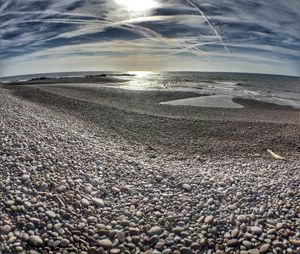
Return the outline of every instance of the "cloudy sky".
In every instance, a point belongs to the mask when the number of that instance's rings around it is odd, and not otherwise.
[[[125,71],[140,70],[163,71],[216,71],[255,72],[300,75],[300,0],[294,0],[105,0],[0,0],[0,76],[33,73],[76,71]]]

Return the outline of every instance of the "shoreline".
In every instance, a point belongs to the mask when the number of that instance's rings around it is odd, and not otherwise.
[[[165,99],[190,97],[191,93],[173,93],[141,92],[110,89],[91,90],[92,96],[89,92],[86,98],[80,99],[72,97],[66,97],[62,91],[70,94],[71,88],[64,90],[52,91],[53,87],[48,88],[42,87],[17,86],[7,87],[17,96],[26,100],[60,111],[70,112],[80,119],[87,122],[87,127],[97,128],[99,124],[109,133],[114,133],[134,143],[148,144],[159,151],[165,150],[171,153],[175,150],[177,154],[184,154],[182,157],[197,154],[214,157],[219,156],[249,156],[257,153],[263,156],[269,156],[264,152],[268,149],[274,149],[280,153],[291,154],[299,152],[300,134],[300,123],[299,110],[279,108],[271,104],[240,100],[247,107],[240,109],[227,109],[184,107],[176,107],[165,105],[157,105],[160,100]],[[77,95],[84,96],[85,89],[72,90]],[[99,97],[101,102],[94,100]]]
[[[3,87],[11,88],[26,87],[37,88],[47,92],[61,96],[85,101],[132,112],[156,116],[179,118],[191,118],[199,120],[210,120],[235,121],[293,123],[300,124],[300,109],[257,100],[238,97],[233,97],[232,101],[244,107],[240,109],[234,108],[223,108],[192,106],[177,106],[164,104],[160,104],[168,101],[186,99],[190,99],[209,95],[191,91],[169,90],[132,90],[119,88],[119,81],[116,81],[116,86],[112,83],[102,80],[102,82],[90,83],[86,86],[71,79],[69,83],[62,83],[56,80],[52,80],[51,84],[37,83],[33,85],[29,83],[9,85],[3,85]]]

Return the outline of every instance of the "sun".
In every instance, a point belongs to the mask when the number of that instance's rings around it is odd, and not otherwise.
[[[115,0],[116,3],[121,6],[125,7],[128,11],[137,13],[141,13],[149,11],[158,7],[159,7],[159,3],[155,0]]]

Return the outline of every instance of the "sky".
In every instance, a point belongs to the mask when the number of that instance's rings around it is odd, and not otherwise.
[[[78,71],[203,71],[269,73],[300,76],[300,0],[294,0],[105,0],[0,0],[0,76],[40,73]]]

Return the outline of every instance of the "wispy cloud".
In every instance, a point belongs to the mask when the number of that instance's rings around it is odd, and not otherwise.
[[[223,39],[223,38],[214,26],[210,21],[208,17],[207,16],[197,4],[191,0],[186,0],[193,8],[200,13],[201,17],[203,17],[203,18],[221,42],[224,47],[224,49],[228,52],[229,52],[228,48]]]
[[[164,70],[174,69],[174,61],[179,66],[175,69],[183,70],[199,68],[199,72],[204,69],[205,65],[216,66],[215,71],[226,70],[231,63],[238,71],[247,71],[256,70],[258,65],[264,65],[264,72],[277,72],[289,74],[300,75],[300,4],[298,0],[273,0],[271,5],[270,1],[252,0],[247,1],[237,0],[150,0],[156,4],[151,8],[141,11],[127,9],[125,4],[119,5],[117,1],[111,0],[92,1],[88,0],[0,0],[0,75],[18,74],[13,64],[31,62],[31,72],[38,72],[43,61],[44,71],[52,71],[58,60],[65,65],[64,70],[80,70],[82,65],[78,59],[82,59],[90,68],[95,66],[96,59],[106,59],[107,64],[106,68],[121,70],[120,63],[124,64],[122,70],[131,69],[137,66],[142,69],[153,67]],[[70,58],[75,58],[79,61],[70,68]],[[140,63],[133,63],[134,59],[138,59]],[[97,64],[97,68],[105,68],[101,65]],[[148,61],[142,61],[143,57]],[[224,63],[223,69],[220,64]]]

